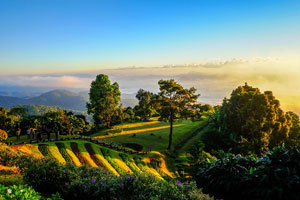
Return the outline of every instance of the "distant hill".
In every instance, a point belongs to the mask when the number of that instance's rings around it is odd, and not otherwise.
[[[32,104],[39,105],[52,106],[56,106],[60,107],[64,109],[68,109],[82,111],[86,111],[86,100],[82,96],[72,92],[65,90],[52,90],[54,91],[47,92],[40,95],[36,97],[27,98],[27,99],[23,98],[6,96],[0,96],[0,106],[8,108],[11,107],[18,105],[27,105]]]
[[[13,97],[15,96],[0,95],[0,106],[7,108],[19,105],[36,105],[53,106],[57,106],[63,109],[66,109],[87,112],[86,106],[86,102],[88,101],[88,91],[79,92],[78,94],[64,89],[60,89],[58,90],[53,90],[42,94],[38,96],[27,98]],[[121,102],[124,108],[128,106],[134,107],[138,102],[134,94],[123,94]]]
[[[13,107],[22,107],[26,109],[28,113],[28,114],[33,115],[43,115],[48,112],[56,112],[63,108],[61,108],[57,106],[52,106],[38,105],[34,105],[31,104],[27,105],[18,105]],[[88,115],[87,112],[83,111],[73,110],[69,109],[65,109],[65,110],[70,111],[77,115],[84,115],[88,121],[92,121],[92,116]]]

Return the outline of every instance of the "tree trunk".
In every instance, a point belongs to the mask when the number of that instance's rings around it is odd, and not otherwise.
[[[166,149],[170,150],[171,149],[172,141],[173,127],[173,119],[171,118],[170,122],[170,126],[169,141],[168,148]]]

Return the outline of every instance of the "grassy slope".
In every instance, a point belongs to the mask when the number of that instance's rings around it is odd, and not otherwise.
[[[96,138],[100,136],[101,140],[111,142],[118,144],[129,143],[134,143],[139,144],[143,146],[143,152],[150,149],[154,151],[158,151],[162,152],[165,151],[168,144],[169,128],[169,123],[165,122],[160,122],[155,119],[151,120],[153,121],[147,122],[143,122],[128,124],[122,124],[117,126],[110,130],[102,130],[92,135],[92,136]],[[174,123],[173,137],[173,141],[175,141],[181,136],[190,130],[197,126],[200,126],[202,122],[201,121],[193,122],[189,120],[183,120]],[[110,133],[109,135],[105,135],[106,133]],[[133,136],[134,133],[137,136]]]
[[[72,142],[76,142],[81,153],[89,163],[92,167],[97,167],[97,166],[91,158],[84,146],[84,143],[90,143],[95,152],[97,157],[108,170],[117,175],[119,174],[118,171],[125,173],[129,171],[130,171],[131,174],[132,172],[131,168],[127,165],[126,164],[119,155],[120,152],[107,148],[98,145],[93,143],[88,142],[84,140],[71,140],[67,141],[59,141],[63,143],[64,143],[67,151],[76,164],[77,166],[81,165],[78,159],[72,151],[70,147],[70,143]],[[148,166],[146,165],[148,164],[143,163],[142,168],[139,168],[134,161],[133,157],[130,155],[126,154],[130,159],[133,163],[131,164],[136,167],[138,171],[149,173],[161,179],[162,179],[161,175],[154,169]],[[59,161],[64,160],[58,149],[55,144],[55,142],[46,142],[49,146],[50,153]],[[118,169],[115,169],[107,160],[103,155],[100,150],[101,149],[106,149],[109,151],[109,155],[111,159],[111,160]],[[139,156],[142,161],[147,162],[147,157],[143,156]],[[39,144],[35,144],[36,147]],[[45,143],[40,143],[43,144]]]

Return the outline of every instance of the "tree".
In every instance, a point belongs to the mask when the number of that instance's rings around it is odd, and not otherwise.
[[[140,116],[143,121],[149,121],[152,113],[152,101],[151,101],[153,94],[151,92],[143,90],[144,89],[139,89],[139,90],[136,95],[136,97],[139,101],[137,108],[137,115]]]
[[[95,125],[99,126],[103,125],[107,127],[107,128],[111,128],[111,119],[112,117],[115,113],[117,109],[120,99],[121,94],[119,90],[119,86],[116,82],[112,84],[111,83],[108,76],[103,74],[101,74],[96,77],[96,80],[91,83],[91,86],[89,96],[90,103],[87,103],[88,113],[89,114],[93,114],[93,118],[95,123]]]
[[[273,147],[284,142],[288,136],[289,128],[290,124],[289,120],[281,109],[279,101],[274,97],[271,91],[261,93],[259,89],[251,87],[247,83],[243,86],[240,86],[232,92],[230,99],[225,98],[220,110],[220,131],[224,132],[227,137],[223,140],[229,139],[231,142],[231,146],[236,153],[255,153],[259,154],[268,149],[268,147]]]
[[[287,111],[286,116],[291,119],[291,126],[288,139],[287,138],[287,142],[286,142],[288,147],[299,147],[300,145],[300,120],[298,115],[293,112],[288,112]]]
[[[28,114],[28,113],[27,109],[19,106],[17,106],[12,108],[11,108],[8,113],[10,115],[18,116],[19,117],[23,117]]]
[[[197,100],[200,95],[195,93],[196,89],[193,87],[189,89],[185,89],[179,84],[172,79],[170,80],[161,80],[158,82],[160,91],[156,97],[156,107],[160,115],[160,120],[164,120],[170,123],[169,143],[167,149],[171,149],[172,142],[173,128],[173,123],[176,119],[183,118],[187,118],[191,115],[192,111],[191,109],[193,105],[197,102]]]

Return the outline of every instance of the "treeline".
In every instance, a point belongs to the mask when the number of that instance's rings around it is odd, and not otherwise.
[[[57,138],[59,134],[66,135],[70,135],[86,133],[91,127],[90,123],[86,119],[85,115],[77,115],[69,111],[66,111],[61,109],[57,111],[50,111],[42,115],[29,115],[26,109],[22,107],[14,107],[8,110],[0,106],[0,130],[2,130],[3,136],[6,131],[8,135],[13,136],[19,134],[27,134],[27,130],[32,129],[41,133],[42,134],[46,134],[55,133]]]

